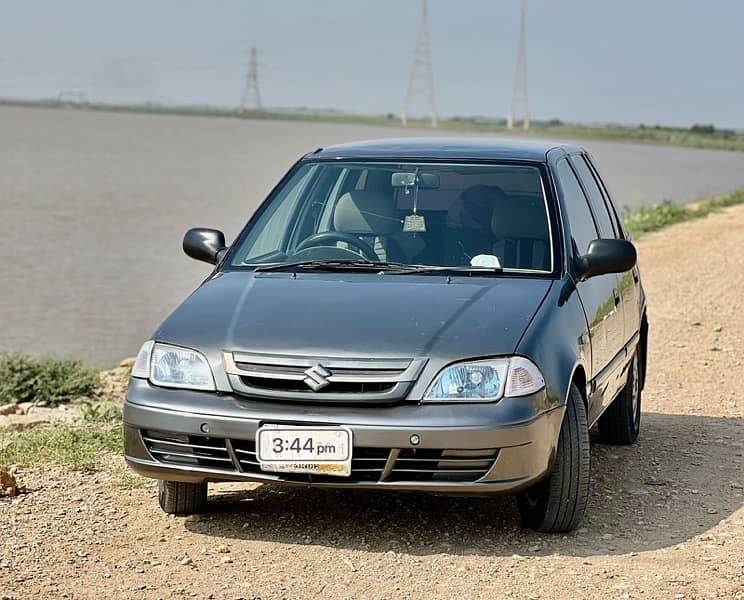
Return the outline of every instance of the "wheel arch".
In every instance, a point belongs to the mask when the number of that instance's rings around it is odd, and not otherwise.
[[[542,371],[547,386],[550,403],[554,406],[567,404],[571,384],[578,378],[583,399],[586,407],[589,401],[586,386],[590,378],[591,346],[584,310],[573,282],[567,276],[563,281],[555,283],[519,344],[517,353],[532,359]]]
[[[571,385],[576,384],[581,394],[585,407],[588,410],[587,376],[583,364],[577,364],[574,369],[566,391],[566,397],[567,399],[570,392]]]

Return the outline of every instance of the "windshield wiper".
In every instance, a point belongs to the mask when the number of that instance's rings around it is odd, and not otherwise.
[[[469,275],[478,274],[497,274],[503,272],[503,268],[499,267],[446,266],[424,265],[409,265],[410,272],[415,273],[435,273],[439,272],[447,274],[465,274]]]
[[[489,274],[500,273],[504,269],[491,267],[480,267],[421,265],[380,261],[369,261],[353,259],[349,260],[314,260],[280,263],[274,263],[256,266],[255,272],[279,271],[287,269],[332,270],[389,272],[401,274],[420,274],[432,273],[455,274]]]
[[[350,260],[314,260],[280,263],[274,263],[256,266],[254,270],[258,272],[277,271],[298,268],[304,269],[327,270],[350,270],[373,271],[410,271],[412,266],[402,263],[360,260],[352,259]]]

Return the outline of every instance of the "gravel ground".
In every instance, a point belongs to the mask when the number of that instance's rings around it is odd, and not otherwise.
[[[588,514],[581,528],[569,535],[541,535],[519,529],[512,498],[466,498],[296,489],[267,486],[214,486],[211,516],[184,518],[167,517],[158,508],[152,485],[122,489],[114,469],[85,475],[55,468],[30,469],[20,475],[32,493],[0,502],[0,596],[18,598],[519,598],[653,599],[744,598],[744,397],[736,385],[744,376],[744,317],[741,310],[744,275],[744,207],[737,207],[699,221],[683,224],[645,238],[638,244],[651,322],[650,362],[641,437],[633,448],[593,445],[593,477]]]

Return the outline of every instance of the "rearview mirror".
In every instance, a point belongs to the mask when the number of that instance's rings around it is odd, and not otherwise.
[[[404,187],[405,188],[417,185],[419,189],[438,189],[440,186],[440,180],[439,175],[435,173],[409,172],[394,172],[391,177],[391,183],[394,188]]]
[[[636,250],[632,243],[625,240],[615,239],[597,239],[590,242],[587,253],[578,259],[578,277],[580,281],[599,275],[614,273],[621,273],[629,270],[635,266],[637,259]]]
[[[213,264],[218,263],[222,253],[226,248],[225,237],[222,231],[205,228],[191,228],[185,235],[183,241],[183,249],[186,254],[193,259]]]

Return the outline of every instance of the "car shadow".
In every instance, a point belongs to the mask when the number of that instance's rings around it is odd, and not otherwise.
[[[314,545],[378,552],[390,551],[414,555],[449,554],[466,555],[560,554],[582,556],[631,553],[668,547],[704,533],[744,505],[744,419],[652,413],[644,414],[640,441],[629,447],[592,445],[592,478],[589,504],[584,522],[574,533],[554,535],[522,529],[513,496],[454,496],[258,485],[252,489],[212,486],[209,516],[186,525],[192,532],[238,539]]]

